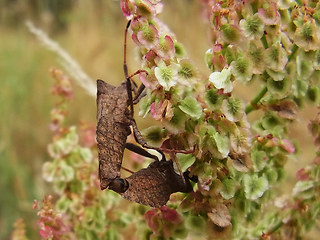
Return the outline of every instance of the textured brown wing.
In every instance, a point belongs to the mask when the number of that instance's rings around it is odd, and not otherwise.
[[[170,197],[172,193],[181,191],[182,192],[193,191],[189,187],[190,183],[187,179],[188,186],[181,176],[175,173],[173,167],[172,161],[163,161],[157,162],[157,161],[150,164],[148,168],[141,169],[141,170],[131,175],[131,176],[125,179],[129,182],[129,187],[126,192],[122,193],[122,197],[128,200],[153,207],[160,207],[166,204]]]
[[[125,193],[121,194],[123,198],[128,199],[126,200],[134,201],[141,204],[146,205],[153,207],[160,207],[166,204],[169,199],[170,195],[172,192],[170,188],[166,183],[166,179],[156,169],[146,168],[139,171],[135,173],[126,179],[129,184],[129,188]]]
[[[127,138],[128,132],[124,131],[119,131],[111,132],[106,129],[114,129],[116,125],[120,125],[117,123],[110,124],[103,116],[98,123],[97,128],[97,137],[99,157],[99,169],[100,185],[101,189],[105,189],[114,178],[120,177],[120,172],[125,144]]]
[[[127,94],[126,89],[121,84],[119,87],[115,87],[101,80],[97,80],[97,119],[98,121],[96,130],[99,158],[99,169],[100,187],[102,190],[108,187],[112,180],[120,177],[120,171],[127,137],[130,133],[129,123],[127,117],[128,113],[127,104]]]

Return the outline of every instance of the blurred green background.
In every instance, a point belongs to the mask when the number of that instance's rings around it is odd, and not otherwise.
[[[42,180],[41,171],[42,164],[50,159],[47,153],[47,145],[51,140],[51,134],[49,128],[50,112],[55,100],[50,93],[52,82],[48,69],[54,66],[60,68],[57,56],[42,46],[28,30],[24,23],[28,19],[47,33],[73,56],[93,79],[100,78],[114,84],[120,83],[123,79],[122,63],[123,59],[123,37],[126,21],[121,12],[118,0],[0,0],[0,154],[0,239],[10,239],[13,222],[20,218],[25,220],[27,227],[27,235],[32,239],[39,239],[36,222],[37,218],[36,211],[32,209],[33,199],[42,200],[44,195],[51,192],[50,185]],[[166,0],[161,17],[169,26],[186,49],[190,58],[195,62],[204,76],[208,76],[209,72],[206,67],[203,60],[204,53],[210,46],[204,20],[201,14],[201,6],[200,1],[194,0],[172,1]],[[300,138],[298,142],[304,143],[300,151],[303,161],[299,160],[288,164],[289,185],[288,192],[293,185],[296,170],[309,161],[313,154],[312,139],[307,133],[306,120],[314,114],[313,108],[309,108],[299,114],[303,119],[295,124],[292,129],[291,134]],[[83,89],[75,85],[74,90],[75,96],[70,106],[70,115],[68,119],[71,124],[76,124],[82,120],[95,123],[96,110],[95,99],[87,95]],[[132,72],[139,68],[139,63],[136,58],[134,44],[129,40],[128,47],[128,59],[129,71]],[[237,93],[246,99],[251,100],[247,88],[238,87]],[[252,114],[251,120],[257,115]],[[147,124],[145,119],[141,124]]]

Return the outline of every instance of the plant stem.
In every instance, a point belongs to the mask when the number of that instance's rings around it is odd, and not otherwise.
[[[268,45],[265,35],[263,35],[260,40],[261,40],[262,43],[265,49],[269,48],[268,47]]]
[[[245,109],[245,113],[248,114],[255,109],[255,107],[258,103],[263,97],[267,92],[268,91],[267,87],[264,87],[252,101],[247,105]]]
[[[269,234],[271,234],[275,232],[279,229],[280,229],[280,228],[283,224],[283,222],[281,221],[273,227],[268,233]]]
[[[298,46],[295,44],[294,43],[291,54],[288,56],[288,63],[294,55],[298,49]]]

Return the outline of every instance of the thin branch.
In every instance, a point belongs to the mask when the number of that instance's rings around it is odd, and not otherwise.
[[[288,57],[288,63],[290,61],[295,54],[299,47],[295,44],[294,44],[290,55]]]
[[[268,91],[267,87],[264,87],[252,101],[247,105],[245,109],[245,113],[248,114],[255,109],[255,107],[258,103],[264,96],[267,92]]]

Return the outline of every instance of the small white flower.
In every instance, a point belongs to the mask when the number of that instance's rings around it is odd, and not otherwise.
[[[224,69],[220,72],[213,72],[209,77],[209,81],[213,83],[217,89],[224,89],[224,93],[228,93],[232,91],[233,90],[233,86],[231,80],[231,73],[229,69]]]
[[[177,77],[178,70],[177,72],[177,67],[173,65],[165,66],[165,64],[164,64],[155,68],[154,72],[157,79],[160,85],[163,86],[166,91],[169,91],[171,87],[176,85],[178,80],[178,75]]]

